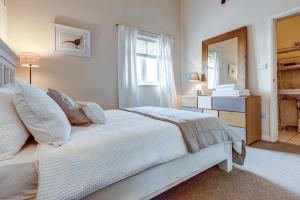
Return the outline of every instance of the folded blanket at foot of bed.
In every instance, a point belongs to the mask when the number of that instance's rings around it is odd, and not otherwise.
[[[225,124],[219,119],[215,117],[205,114],[174,109],[157,107],[136,107],[134,108],[127,108],[122,110],[139,114],[155,119],[160,120],[171,123],[177,125],[180,129],[189,152],[194,153],[199,152],[201,149],[209,147],[209,146],[223,142],[233,142],[233,162],[240,165],[244,164],[246,153],[245,142],[236,134]]]

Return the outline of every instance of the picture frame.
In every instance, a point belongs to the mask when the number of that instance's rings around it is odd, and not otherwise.
[[[54,27],[55,41],[55,52],[62,53],[68,55],[78,56],[85,57],[91,57],[91,32],[88,30],[73,27],[57,24],[56,23]]]
[[[228,67],[228,77],[231,78],[237,79],[238,75],[238,69],[237,65],[231,64],[229,64]]]

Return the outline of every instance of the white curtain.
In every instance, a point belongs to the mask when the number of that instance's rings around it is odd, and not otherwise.
[[[143,92],[144,88],[138,85],[137,75],[136,52],[136,45],[138,37],[138,30],[132,27],[125,26],[123,25],[119,25],[118,30],[118,72],[119,106],[120,108],[133,107],[143,106],[146,102],[141,102],[142,100],[140,92]],[[173,67],[173,59],[172,55],[174,39],[170,37],[161,35],[163,36],[159,36],[160,42],[159,74],[159,86],[148,86],[151,87],[155,87],[155,90],[149,90],[149,93],[147,95],[159,98],[159,102],[154,104],[155,106],[168,107],[176,107],[177,105],[176,98],[177,100],[176,91]]]
[[[161,53],[160,60],[159,72],[160,86],[160,106],[163,107],[171,107],[175,108],[177,105],[177,99],[175,83],[173,67],[173,48],[174,40],[173,38],[168,36],[162,35],[160,38]]]
[[[136,45],[138,30],[134,29],[136,28],[120,25],[118,27],[118,72],[119,106],[120,108],[135,107],[140,105],[140,98],[137,81],[136,64]]]

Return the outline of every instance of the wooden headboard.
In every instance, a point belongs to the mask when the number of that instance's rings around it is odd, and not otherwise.
[[[9,84],[14,82],[15,73],[17,61],[19,60],[19,58],[9,47],[0,37],[0,87],[5,86],[3,85]]]

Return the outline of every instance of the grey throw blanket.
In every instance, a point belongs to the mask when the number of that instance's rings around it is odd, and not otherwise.
[[[245,157],[246,155],[245,142],[226,125],[219,119],[215,117],[208,115],[194,112],[184,111],[175,109],[156,107],[137,107],[135,108],[129,108],[123,109],[124,111],[131,112],[143,115],[151,118],[168,122],[177,125],[181,131],[188,150],[190,153],[194,153],[198,152],[202,149],[206,148],[212,145],[218,144],[224,142],[233,142],[233,162],[240,165],[244,164]]]

